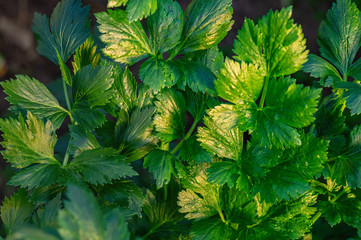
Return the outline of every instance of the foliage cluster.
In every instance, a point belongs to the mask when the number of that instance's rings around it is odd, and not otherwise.
[[[233,25],[231,0],[193,0],[184,12],[175,0],[109,0],[108,11],[95,14],[97,25],[94,33],[90,31],[89,6],[83,6],[80,0],[61,0],[50,17],[35,13],[32,28],[36,39],[38,52],[58,66],[62,76],[60,83],[63,87],[65,97],[57,98],[41,81],[22,74],[1,83],[14,116],[0,120],[3,142],[2,155],[17,172],[7,183],[18,187],[15,193],[1,204],[1,235],[10,239],[58,240],[63,239],[125,239],[193,239],[197,240],[232,239],[298,239],[308,234],[317,220],[323,218],[332,226],[343,222],[361,231],[361,126],[349,121],[361,112],[361,59],[354,60],[361,45],[361,13],[350,0],[338,0],[328,12],[319,29],[320,56],[308,54],[301,27],[292,21],[292,7],[269,12],[257,21],[246,18],[234,42],[233,58],[225,57],[217,46]],[[301,69],[316,79],[311,86],[305,86],[293,77]],[[57,136],[57,130],[62,126],[69,130],[64,136]],[[133,74],[129,66],[140,63],[140,71]],[[323,89],[333,93],[327,95]]]

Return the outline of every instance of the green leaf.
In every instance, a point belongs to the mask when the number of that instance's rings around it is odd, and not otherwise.
[[[211,203],[212,198],[203,198],[199,196],[193,191],[189,189],[187,189],[180,192],[178,198],[179,200],[178,205],[181,207],[179,211],[182,213],[186,213],[185,217],[188,219],[200,219],[209,217],[214,215],[217,214],[217,210],[214,207],[212,201]]]
[[[72,63],[74,74],[75,74],[82,68],[86,66],[91,64],[94,68],[98,66],[100,61],[100,55],[101,54],[97,53],[97,48],[94,44],[94,41],[91,37],[87,39],[85,43],[80,46],[76,51],[73,62]]]
[[[262,145],[269,147],[273,146],[279,148],[301,145],[299,135],[295,128],[302,128],[307,126],[315,120],[313,116],[317,109],[316,109],[320,95],[322,89],[311,89],[300,84],[296,84],[294,79],[287,78],[279,78],[278,81],[270,81],[267,93],[266,102],[266,106],[257,112],[257,120],[255,132],[252,137]]]
[[[134,182],[126,180],[118,180],[108,184],[106,184],[97,189],[98,195],[100,197],[108,202],[112,204],[116,204],[124,211],[130,212],[129,216],[135,215],[142,216],[142,207],[144,200],[142,189],[137,186]]]
[[[210,217],[220,212],[221,211],[219,206],[220,202],[219,197],[219,185],[209,183],[207,180],[208,176],[206,171],[209,166],[209,163],[203,163],[199,164],[192,164],[186,168],[184,173],[180,172],[180,179],[183,186],[186,190],[179,191],[178,200],[178,204],[180,207],[179,212],[187,214],[184,216],[189,219],[202,219]]]
[[[207,67],[201,64],[196,62],[183,60],[180,60],[176,62],[176,64],[180,64],[181,69],[184,75],[185,76],[178,78],[180,79],[184,79],[179,82],[176,83],[182,85],[182,81],[185,86],[185,82],[194,92],[208,93],[211,95],[215,95],[215,90],[214,86],[215,76]],[[184,89],[184,87],[182,88],[180,89]]]
[[[235,104],[243,104],[246,102],[254,103],[260,95],[261,91],[263,87],[264,77],[264,71],[255,66],[251,64],[247,64],[243,62],[240,64],[230,59],[226,58],[224,66],[221,70],[215,82],[215,87],[217,92],[220,97]]]
[[[219,50],[217,46],[215,46],[211,48],[206,50],[202,50],[194,52],[190,52],[185,55],[185,56],[189,58],[193,61],[197,62],[205,66],[210,70],[211,70],[214,75],[217,76],[219,72],[220,68],[222,68],[224,64],[224,57],[222,51]]]
[[[327,152],[328,142],[316,138],[312,135],[309,134],[305,135],[301,135],[301,141],[302,145],[295,147],[282,150],[272,149],[270,153],[266,155],[267,159],[263,154],[254,153],[248,158],[241,160],[245,163],[242,166],[248,162],[254,161],[258,162],[260,168],[268,168],[264,177],[254,175],[255,171],[256,170],[255,166],[250,165],[245,170],[248,174],[255,177],[254,180],[253,192],[256,193],[260,192],[261,198],[266,200],[268,202],[274,202],[276,196],[281,199],[289,200],[291,198],[297,197],[301,194],[310,189],[309,181],[320,174],[324,167],[323,165],[327,159]],[[255,151],[259,151],[259,149],[255,149]]]
[[[313,223],[312,218],[317,209],[315,207],[311,207],[316,203],[317,196],[307,193],[298,198],[292,199],[286,202],[282,201],[270,207],[267,212],[267,216],[266,220],[255,226],[250,232],[254,231],[256,238],[248,238],[251,239],[273,239],[276,235],[278,239],[300,239],[305,233],[309,232],[311,227]],[[259,238],[257,236],[263,236]]]
[[[69,125],[70,135],[71,137],[69,141],[69,145],[70,149],[75,156],[79,155],[81,152],[98,148],[100,148],[100,146],[97,140],[93,134],[89,131],[79,126],[75,125]]]
[[[355,3],[352,3],[351,0],[338,0],[327,13],[327,19],[321,22],[318,34],[318,42],[320,46],[320,50],[321,56],[328,60],[331,63],[341,72],[342,76],[346,76],[351,66],[357,52],[360,46],[360,31],[361,21],[359,17],[359,11]]]
[[[180,42],[182,34],[183,24],[183,13],[181,7],[177,1],[169,0],[158,0],[158,7],[154,14],[147,19],[147,24],[149,31],[149,40],[152,51],[157,54],[159,53],[163,53],[175,47]]]
[[[303,69],[306,72],[310,73],[311,76],[317,78],[321,78],[321,83],[325,85],[329,85],[328,81],[332,83],[331,84],[335,81],[342,81],[342,78],[336,68],[331,64],[327,61],[322,58],[312,54],[311,53],[308,57],[308,61],[304,64]]]
[[[152,57],[143,63],[140,68],[139,72],[139,76],[142,81],[147,85],[156,93],[166,87],[170,87],[174,85],[168,69],[167,63],[165,61],[156,59],[157,58]]]
[[[112,71],[112,66],[98,66],[94,68],[90,65],[87,65],[77,72],[73,79],[73,84],[72,88],[73,94],[73,102],[87,101],[90,107],[99,106],[103,106],[108,103],[113,94],[111,87],[114,81],[111,77]]]
[[[238,178],[239,177],[241,173],[239,168],[235,162],[231,161],[221,161],[223,162],[218,162],[212,163],[210,168],[207,171],[209,175],[208,180],[210,182],[216,183],[220,185],[223,185],[227,183],[228,186],[232,188],[236,183]]]
[[[42,55],[46,57],[56,64],[58,64],[58,60],[56,51],[58,51],[63,61],[66,62],[79,46],[85,42],[90,35],[89,6],[82,7],[81,1],[75,0],[61,0],[54,9],[50,19],[50,29],[49,26],[49,19],[44,15],[36,13],[34,16],[32,29],[38,44],[37,49],[40,55]]]
[[[175,158],[170,152],[159,149],[155,149],[149,153],[144,159],[143,167],[149,167],[149,171],[153,173],[153,175],[156,180],[157,189],[161,188],[164,184],[168,184],[171,178],[171,175],[176,173],[175,172],[174,166],[175,162]]]
[[[222,104],[208,111],[208,116],[204,117],[204,124],[207,126],[198,128],[198,132],[197,136],[199,141],[201,142],[201,146],[208,151],[221,157],[232,159],[236,160],[241,155],[243,142],[243,133],[240,127],[231,128],[226,126],[234,126],[238,115],[232,114],[228,115],[224,112],[229,111],[233,113],[232,105]]]
[[[27,227],[23,227],[18,231],[11,235],[6,239],[11,240],[62,240],[59,235],[55,232],[49,233],[51,232],[45,232],[45,230],[38,229],[33,227],[31,227],[25,226]]]
[[[46,187],[56,183],[61,175],[63,170],[59,164],[49,163],[45,164],[39,164],[33,165],[23,169],[17,173],[12,177],[8,183],[10,185],[16,186],[20,186],[25,188],[32,189],[38,187]]]
[[[361,85],[360,83],[352,82],[338,82],[336,85],[337,88],[345,89],[347,90],[343,95],[346,99],[346,103],[347,107],[351,109],[351,115],[360,114],[361,112]]]
[[[345,107],[345,100],[341,98],[337,93],[333,93],[322,100],[321,104],[320,104],[319,108],[315,114],[315,126],[316,132],[318,137],[321,137],[326,139],[330,139],[337,135],[342,134],[346,127],[345,124],[345,116],[343,116],[343,112]]]
[[[130,240],[131,234],[128,230],[128,228],[127,223],[122,215],[122,212],[117,208],[115,208],[108,213],[104,215],[106,229],[105,227],[105,238],[103,239],[115,239]]]
[[[153,232],[150,238],[157,239],[178,239],[178,237],[181,233],[185,233],[189,231],[189,226],[184,223],[184,215],[179,212],[179,208],[177,205],[177,196],[180,189],[180,186],[173,181],[172,181],[167,185],[167,189],[162,188],[153,192],[147,189],[143,208],[143,212],[149,225],[149,233]],[[156,231],[150,230],[156,227]]]
[[[119,7],[126,4],[129,0],[108,0],[107,8],[112,8]]]
[[[103,113],[93,108],[91,108],[90,104],[86,101],[79,101],[81,102],[77,102],[72,105],[72,110],[71,112],[72,116],[77,123],[84,128],[90,130],[101,126],[106,120],[106,119]]]
[[[137,105],[137,84],[129,68],[125,68],[124,73],[123,70],[118,66],[116,66],[113,70],[113,74],[114,82],[113,87],[115,90],[115,95],[112,100],[112,101],[118,105],[120,109],[128,110],[131,109]]]
[[[337,224],[343,221],[348,224],[359,229],[361,228],[361,196],[359,191],[353,192],[347,187],[343,189],[337,188],[328,192],[329,197],[328,200],[323,198],[318,201],[317,206],[322,215],[332,227]]]
[[[173,140],[183,137],[185,133],[186,115],[186,106],[185,101],[183,95],[179,92],[173,89],[165,89],[157,95],[157,101],[153,104],[155,104],[157,108],[157,112],[154,118],[155,129],[157,132],[157,136],[163,140],[163,141],[170,142]]]
[[[8,235],[18,228],[23,224],[31,217],[34,210],[34,206],[30,202],[27,191],[23,189],[20,189],[9,198],[5,197],[0,210],[1,215],[1,219],[4,225],[7,236]]]
[[[348,145],[345,152],[339,156],[338,156],[333,165],[331,171],[331,176],[337,183],[341,185],[348,186],[353,189],[353,188],[357,188],[361,187],[361,139],[361,124],[353,128],[350,134],[349,139]]]
[[[130,162],[140,159],[154,149],[155,145],[158,140],[152,133],[153,128],[153,124],[152,122],[155,111],[155,107],[147,107],[141,110],[139,108],[132,112],[130,118],[126,122],[125,126],[121,127],[118,126],[115,133],[116,139],[119,140],[119,145],[122,150],[121,154],[127,157],[127,161]]]
[[[49,121],[45,124],[42,120],[37,118],[30,112],[28,112],[26,122],[21,114],[18,120],[12,118],[6,119],[0,119],[0,127],[3,134],[4,141],[1,144],[5,150],[1,152],[4,157],[13,167],[20,168],[24,168],[30,165],[39,163],[50,164],[60,164],[54,157],[54,147],[57,140],[53,127]]]
[[[192,89],[186,89],[188,90],[184,91],[184,95],[186,102],[186,107],[187,111],[191,114],[195,122],[196,121],[200,121],[206,113],[206,108],[210,106],[214,107],[213,106],[212,103],[213,103],[217,104],[215,99],[210,97],[209,96],[208,94],[196,93],[191,90]]]
[[[288,7],[274,12],[270,11],[267,15],[263,17],[259,20],[256,26],[253,21],[246,18],[242,28],[238,33],[237,40],[235,40],[234,47],[235,59],[247,63],[252,63],[264,70],[267,76],[273,78],[292,74],[299,70],[307,60],[308,51],[307,51],[301,27],[294,24],[291,18],[292,11],[292,7]]]
[[[149,45],[149,41],[141,24],[140,21],[129,22],[126,16],[126,12],[119,9],[115,11],[108,10],[109,14],[102,12],[96,14],[97,22],[100,24],[98,28],[101,33],[101,39],[107,46],[103,49],[103,53],[118,62],[131,65],[147,57],[152,53]]]
[[[147,17],[152,14],[157,10],[157,0],[129,0],[129,1],[126,8],[127,15],[127,19],[128,17],[130,23],[139,20],[144,19],[142,18]]]
[[[12,79],[9,81],[5,81],[1,83],[2,87],[3,87],[5,92],[8,96],[6,99],[14,106],[10,107],[16,111],[17,107],[30,111],[39,117],[45,118],[51,121],[55,129],[58,129],[69,112],[60,106],[58,101],[50,91],[44,85],[34,78],[32,80],[30,77],[22,75],[16,75],[16,79]]]
[[[49,202],[42,208],[37,210],[37,216],[39,220],[38,219],[40,228],[51,227],[56,227],[57,225],[57,219],[58,213],[62,207],[61,194],[58,194],[56,197]]]
[[[183,53],[210,48],[218,44],[227,34],[233,24],[231,20],[233,12],[231,5],[232,1],[230,0],[213,0],[209,1],[205,0],[193,0],[188,6],[185,13],[184,24],[182,36],[183,44]]]
[[[137,172],[134,171],[130,165],[126,162],[124,157],[120,155],[117,150],[108,148],[100,149],[87,150],[82,152],[72,160],[72,162],[67,165],[68,169],[81,173],[88,182],[95,185],[107,183],[114,179],[124,178],[124,177],[137,175]]]
[[[190,161],[194,161],[197,163],[207,162],[211,162],[213,158],[213,154],[207,151],[201,147],[200,142],[197,141],[197,139],[196,135],[192,135],[191,137],[184,141],[178,155],[178,157],[184,160]]]
[[[229,239],[231,235],[233,229],[229,226],[231,225],[226,224],[219,219],[219,218],[214,217],[212,218],[206,219],[198,221],[194,221],[192,225],[190,235],[193,236],[192,239],[197,240],[207,240],[220,239],[224,238],[225,239]]]
[[[59,226],[59,232],[63,239],[104,239],[104,223],[102,219],[102,213],[98,204],[98,203],[92,193],[87,190],[81,188],[74,185],[69,185],[67,189],[67,194],[68,200],[64,200],[64,210],[59,212],[58,218]]]

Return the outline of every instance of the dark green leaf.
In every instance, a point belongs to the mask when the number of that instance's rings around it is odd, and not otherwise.
[[[46,187],[50,185],[55,184],[62,173],[63,170],[59,164],[47,163],[49,164],[39,164],[33,165],[21,170],[12,177],[8,183],[9,185],[20,186],[26,188],[26,187],[30,189],[37,187]]]
[[[213,182],[222,185],[226,184],[230,187],[233,187],[236,183],[238,178],[241,173],[239,168],[235,162],[231,161],[225,161],[221,162],[218,162],[212,163],[211,167],[206,171],[209,173],[208,182]]]
[[[57,225],[57,220],[58,212],[61,208],[62,204],[61,203],[61,194],[58,194],[57,196],[45,205],[45,207],[37,210],[37,215],[39,223],[40,228],[51,227],[56,227]]]
[[[51,121],[55,129],[58,129],[69,112],[59,105],[58,100],[54,96],[44,85],[34,78],[32,80],[30,77],[22,75],[16,75],[16,79],[12,79],[9,81],[2,82],[1,84],[5,92],[8,96],[6,99],[13,105],[12,109],[16,110],[18,108],[25,109],[30,111],[39,117],[45,118]]]
[[[209,152],[208,152],[200,146],[200,142],[197,141],[197,139],[196,135],[192,135],[190,138],[183,142],[181,149],[180,149],[178,157],[184,160],[191,161],[195,161],[196,163],[207,162],[211,162],[213,158],[213,154]]]
[[[184,75],[183,81],[195,92],[208,93],[211,95],[215,95],[215,91],[214,82],[216,77],[215,76],[207,67],[199,63],[191,61],[182,60],[177,62],[180,65]],[[179,82],[176,84],[180,84]],[[178,78],[181,79],[183,78]]]
[[[128,227],[127,223],[122,215],[122,212],[117,208],[112,210],[104,216],[105,222],[105,237],[104,239],[114,240],[118,239],[125,240],[130,240],[130,236],[131,236],[130,232],[128,231]]]
[[[69,142],[69,146],[71,150],[75,156],[79,155],[82,151],[89,150],[99,148],[100,146],[97,140],[93,134],[89,131],[84,129],[77,125],[70,125],[69,128],[71,137]]]
[[[74,103],[72,106],[72,110],[71,112],[72,116],[77,123],[84,128],[90,130],[101,126],[106,120],[106,119],[103,113],[95,109],[90,107],[90,104],[86,101],[79,101],[81,102]]]
[[[72,162],[67,165],[67,169],[81,173],[88,182],[95,185],[107,183],[114,179],[118,179],[124,177],[137,175],[137,172],[134,171],[130,165],[126,162],[124,157],[119,154],[117,150],[108,148],[100,149],[87,150],[82,152],[72,160]]]
[[[266,155],[267,158],[262,154],[251,155],[249,159],[244,159],[245,162],[250,161],[257,161],[260,168],[267,168],[265,177],[256,177],[253,189],[254,193],[260,192],[261,198],[266,200],[268,202],[274,202],[277,196],[281,199],[289,200],[310,189],[309,181],[320,174],[324,167],[323,165],[327,159],[327,150],[328,144],[326,141],[315,138],[313,135],[307,134],[309,135],[301,135],[301,144],[300,146],[283,150],[272,149],[270,153]],[[253,165],[253,168],[244,169],[252,176],[255,169]],[[258,151],[260,149],[254,149]]]
[[[162,53],[167,51],[173,48],[178,44],[181,39],[182,30],[183,26],[183,13],[181,8],[177,1],[169,0],[158,0],[158,7],[155,13],[147,19],[147,24],[149,31],[149,40],[151,48],[154,53]]]
[[[132,112],[129,120],[126,121],[125,126],[116,128],[115,137],[120,141],[119,144],[122,150],[122,154],[127,157],[127,161],[129,162],[137,160],[141,158],[155,148],[155,144],[158,140],[152,133],[153,128],[153,124],[152,122],[155,111],[155,107],[147,107],[141,110],[139,108]]]
[[[354,127],[350,133],[349,142],[345,152],[342,155],[338,156],[331,170],[331,175],[332,179],[336,180],[337,183],[341,185],[348,186],[351,188],[361,187],[361,129],[361,125]]]
[[[175,174],[175,170],[174,167],[175,161],[174,157],[170,152],[161,150],[162,149],[155,149],[146,156],[143,163],[144,167],[149,167],[149,171],[153,173],[153,175],[156,180],[156,184],[158,189],[162,187],[164,183],[165,184],[169,183],[172,174]]]
[[[361,114],[361,85],[360,83],[352,82],[338,82],[335,87],[344,89],[348,90],[342,95],[346,98],[346,103],[347,107],[351,109],[351,115],[357,114]]]
[[[49,19],[44,15],[36,13],[35,12],[32,29],[38,44],[37,49],[40,55],[42,55],[46,57],[56,64],[58,64],[58,60],[56,51],[58,51],[63,61],[66,62],[79,46],[85,42],[90,35],[90,20],[88,20],[89,14],[89,6],[82,7],[81,1],[75,0],[63,0],[58,3],[53,12],[50,19],[50,29],[49,26]]]
[[[59,212],[58,220],[59,224],[59,232],[63,239],[104,239],[104,229],[105,225],[102,219],[102,213],[100,208],[93,194],[87,190],[81,188],[74,185],[69,185],[67,190],[67,194],[68,200],[64,200],[64,205],[65,209]]]
[[[343,80],[336,68],[331,64],[322,58],[312,54],[308,55],[308,60],[305,64],[303,68],[304,71],[310,73],[311,76],[317,78],[321,78],[321,83],[325,85],[325,84],[329,85],[328,83],[330,80],[332,84],[334,80],[339,81]]]
[[[360,45],[360,30],[361,22],[356,4],[351,2],[351,0],[338,0],[328,12],[326,20],[322,21],[318,33],[318,41],[320,48],[321,56],[328,60],[331,63],[341,72],[342,76],[347,75],[353,61]]]
[[[345,116],[343,116],[343,111],[345,107],[345,100],[341,98],[338,94],[334,93],[325,98],[321,103],[318,110],[315,114],[315,126],[316,132],[318,137],[321,137],[326,139],[330,139],[338,134],[342,134],[345,129]]]
[[[142,64],[140,69],[139,72],[139,76],[141,80],[147,85],[156,93],[160,91],[162,89],[166,87],[170,87],[174,85],[173,81],[168,69],[169,68],[166,62],[162,60],[159,60],[153,57],[152,57]]]
[[[99,106],[103,106],[107,103],[114,93],[111,88],[114,81],[111,77],[112,71],[112,66],[98,66],[94,68],[90,65],[87,65],[77,72],[78,73],[74,76],[72,89],[73,91],[73,102],[87,101],[90,107]]]
[[[221,219],[216,217],[211,218],[198,221],[194,221],[192,225],[190,235],[193,235],[192,239],[197,240],[204,240],[225,239],[229,239],[233,229],[228,225],[221,221]]]

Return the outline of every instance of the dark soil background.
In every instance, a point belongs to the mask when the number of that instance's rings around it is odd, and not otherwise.
[[[59,0],[0,0],[0,82],[15,77],[16,74],[25,74],[35,78],[46,84],[50,83],[60,77],[60,70],[49,60],[37,54],[36,49],[36,44],[31,30],[32,20],[35,11],[49,16]],[[316,40],[318,28],[321,20],[325,18],[325,14],[332,4],[333,0],[233,0],[233,5],[234,11],[233,18],[235,22],[232,29],[227,36],[221,43],[220,48],[224,51],[225,55],[232,56],[232,46],[238,30],[242,27],[245,16],[255,20],[265,14],[271,9],[275,10],[286,6],[293,5],[293,17],[296,23],[301,25],[307,42],[307,46],[311,53],[318,53],[318,46]],[[0,158],[0,203],[5,196],[10,196],[13,189],[4,185],[14,171]],[[83,4],[90,4],[92,13],[103,11],[106,9],[107,0],[83,0]],[[3,117],[7,114],[8,103],[5,99],[5,95],[0,88],[0,116]],[[337,235],[331,234],[317,239],[348,239]],[[184,10],[191,0],[178,0]],[[318,231],[329,231],[329,229],[322,224]],[[346,232],[351,229],[346,228],[342,228],[336,232]],[[360,7],[360,0],[356,0],[356,4]]]

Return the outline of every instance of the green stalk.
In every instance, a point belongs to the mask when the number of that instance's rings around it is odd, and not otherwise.
[[[62,79],[62,81],[64,93],[65,98],[67,107],[69,111],[69,115],[72,120],[72,117],[70,113],[71,109],[71,105],[68,92],[66,83],[64,79]]]
[[[69,158],[70,154],[69,153],[69,145],[68,145],[65,156],[64,157],[62,166],[65,167],[67,165]]]
[[[313,226],[313,224],[321,217],[321,213],[319,210],[312,218],[311,221]]]
[[[173,154],[175,154],[180,148],[185,140],[186,140],[190,137],[197,125],[198,121],[196,118],[195,121],[193,123],[191,127],[185,136],[178,144],[171,152]]]
[[[263,108],[266,96],[269,83],[270,80],[268,76],[265,81],[264,87],[263,89],[261,98],[260,103],[260,108]]]
[[[342,195],[343,197],[343,194],[347,192],[347,190],[345,187],[341,192],[336,195],[336,197],[329,201],[332,203],[336,202]]]

